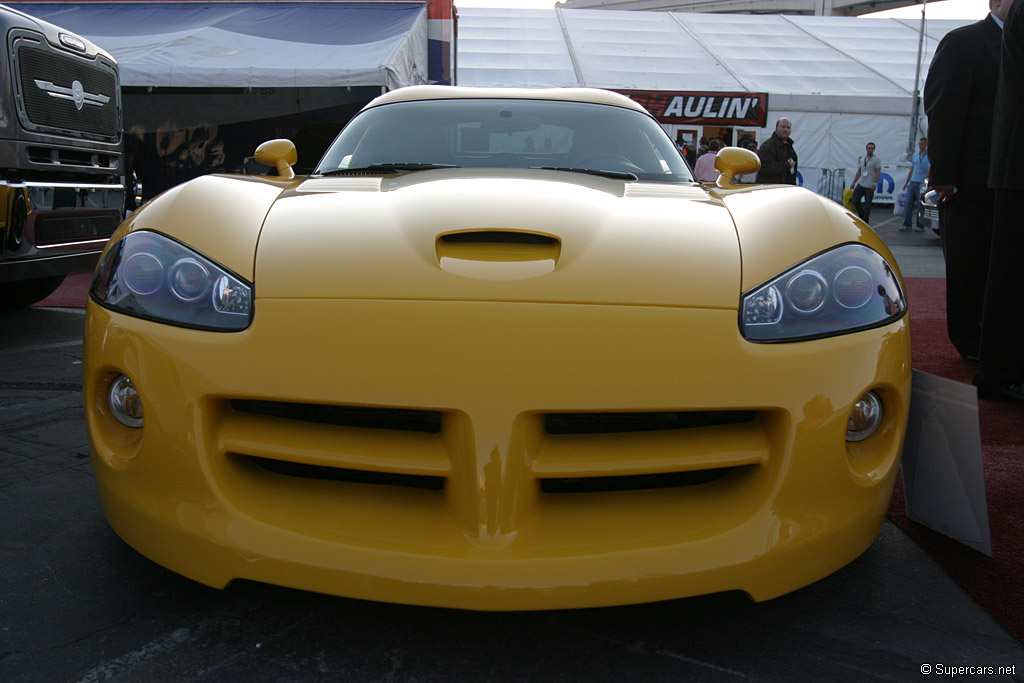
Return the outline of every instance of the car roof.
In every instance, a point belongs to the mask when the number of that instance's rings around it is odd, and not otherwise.
[[[629,98],[616,92],[593,88],[550,88],[544,89],[522,88],[487,88],[434,85],[420,85],[400,88],[381,95],[366,105],[365,109],[396,102],[450,99],[509,99],[566,101],[592,103],[611,105],[627,108],[647,113],[641,105]]]

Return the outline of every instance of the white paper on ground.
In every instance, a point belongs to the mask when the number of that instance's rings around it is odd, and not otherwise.
[[[907,513],[910,518],[936,531],[988,555],[992,556],[983,470],[976,387],[914,370],[910,411],[902,458],[902,467]]]

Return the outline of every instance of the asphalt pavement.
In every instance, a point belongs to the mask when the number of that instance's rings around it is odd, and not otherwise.
[[[92,477],[80,390],[82,310],[33,308],[0,316],[0,681],[653,681],[913,681],[931,678],[1024,681],[1024,649],[895,526],[886,523],[873,547],[850,565],[811,586],[762,604],[732,593],[626,607],[544,612],[486,613],[384,604],[339,598],[240,581],[221,591],[198,585],[141,557],[116,537],[104,521]],[[906,277],[943,277],[937,237],[929,233],[898,233],[890,210],[878,207],[872,221],[894,251]]]

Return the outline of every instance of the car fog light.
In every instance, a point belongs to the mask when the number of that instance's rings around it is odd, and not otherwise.
[[[121,374],[112,382],[108,394],[108,402],[113,416],[123,425],[134,428],[139,428],[143,426],[143,412],[141,399],[131,379]]]
[[[875,392],[869,391],[860,398],[854,405],[849,416],[846,440],[852,442],[857,442],[865,440],[875,433],[882,421],[883,413],[882,401]]]

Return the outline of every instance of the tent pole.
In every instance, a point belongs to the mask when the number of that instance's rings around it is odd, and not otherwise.
[[[922,5],[921,20],[914,87],[913,104],[913,108],[909,138],[906,156],[907,160],[911,159],[913,155],[916,138],[920,123],[920,84],[921,66],[925,29],[927,0],[923,0]]]

